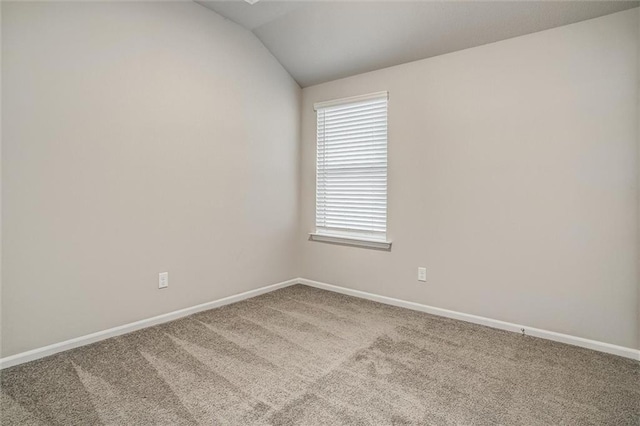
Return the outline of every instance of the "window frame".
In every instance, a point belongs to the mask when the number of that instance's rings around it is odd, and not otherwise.
[[[388,238],[389,232],[388,207],[388,148],[389,144],[388,125],[388,109],[389,95],[387,91],[382,91],[363,95],[320,102],[315,103],[313,107],[316,114],[316,126],[315,177],[314,232],[309,233],[309,240],[328,243],[361,247],[380,250],[390,251],[392,243]],[[379,238],[372,234],[367,236],[367,231],[358,231],[346,229],[343,231],[328,231],[319,229],[317,220],[318,218],[318,155],[319,151],[318,126],[318,111],[324,109],[358,103],[368,101],[380,100],[381,99],[386,100],[385,111],[387,132],[385,142],[386,153],[385,162],[385,211],[384,234]]]

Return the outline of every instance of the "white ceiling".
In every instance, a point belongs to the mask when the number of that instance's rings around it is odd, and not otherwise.
[[[601,16],[638,6],[640,1],[371,1],[290,1],[262,0],[252,6],[241,0],[214,1],[195,0],[200,4],[251,30],[265,45],[302,87],[489,43]]]

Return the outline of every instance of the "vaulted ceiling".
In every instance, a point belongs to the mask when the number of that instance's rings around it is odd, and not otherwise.
[[[212,1],[195,0],[200,4],[251,30],[265,45],[302,87],[485,44],[606,15],[638,6],[639,1],[390,1],[290,1],[262,0],[253,5],[241,0]]]

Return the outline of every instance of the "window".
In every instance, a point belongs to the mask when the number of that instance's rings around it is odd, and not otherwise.
[[[314,105],[317,115],[316,232],[310,236],[314,240],[343,243],[384,249],[390,249],[390,243],[386,242],[387,220],[387,92],[383,92],[340,100],[318,103]]]

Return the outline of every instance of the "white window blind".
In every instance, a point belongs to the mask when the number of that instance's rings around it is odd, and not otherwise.
[[[320,103],[315,105],[317,113],[317,160],[316,189],[316,233],[349,238],[385,241],[386,237],[387,213],[387,91],[348,99]]]

